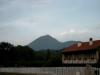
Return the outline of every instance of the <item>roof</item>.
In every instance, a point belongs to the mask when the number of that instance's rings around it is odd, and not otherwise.
[[[99,47],[100,45],[100,40],[96,40],[92,42],[94,43],[91,45],[89,45],[89,42],[83,42],[82,41],[81,46],[78,47],[77,44],[75,44],[69,47],[65,48],[63,52],[67,52],[78,51],[82,51],[86,50],[95,49]]]

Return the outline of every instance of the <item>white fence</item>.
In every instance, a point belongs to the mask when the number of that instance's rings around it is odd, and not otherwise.
[[[37,68],[33,67],[29,68],[31,67],[26,67],[20,68],[22,67],[16,68],[11,67],[13,68],[9,67],[10,68],[2,68],[1,66],[0,71],[1,72],[7,72],[20,73],[30,73],[35,74],[48,75],[100,75],[99,72],[100,74],[100,69],[98,68],[94,68],[92,67],[89,71],[88,68],[84,67],[41,67]],[[86,73],[87,72],[89,73]]]

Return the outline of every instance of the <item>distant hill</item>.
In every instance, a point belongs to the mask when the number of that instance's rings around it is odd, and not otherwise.
[[[70,41],[64,42],[60,42],[54,38],[49,35],[45,35],[45,36],[40,37],[34,41],[29,44],[28,46],[33,49],[36,50],[50,49],[57,50],[58,49],[62,49],[66,47],[71,46],[73,44],[78,43],[78,41]]]

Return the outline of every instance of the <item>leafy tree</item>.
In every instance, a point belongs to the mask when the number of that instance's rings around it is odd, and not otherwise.
[[[13,47],[13,45],[7,42],[1,42],[0,45],[0,62],[1,60],[0,64],[4,65],[8,65],[7,64],[9,61],[9,52]]]
[[[29,66],[33,67],[31,66],[38,67],[52,67],[57,66],[55,67],[60,66],[62,66],[61,61],[61,53],[59,49],[59,51],[57,50],[58,51],[53,50],[49,50],[48,48],[48,50],[44,50],[36,51],[31,49],[30,47],[26,46],[20,46],[22,45],[15,46],[7,42],[1,42],[0,45],[0,65],[7,66],[21,66],[19,67],[24,66]]]

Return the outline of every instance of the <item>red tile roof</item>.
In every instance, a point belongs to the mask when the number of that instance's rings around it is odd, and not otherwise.
[[[69,47],[65,48],[63,52],[67,52],[78,51],[88,50],[98,48],[96,47],[100,47],[100,40],[96,40],[92,42],[94,43],[91,45],[89,45],[89,42],[82,42],[81,46],[79,47],[78,48],[77,44],[75,44]]]

